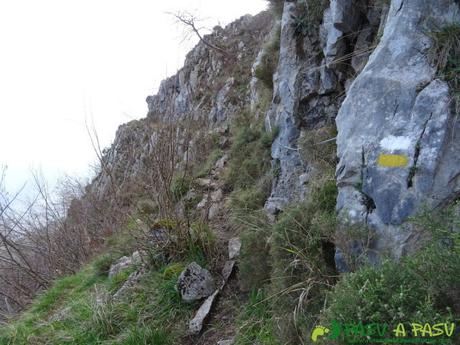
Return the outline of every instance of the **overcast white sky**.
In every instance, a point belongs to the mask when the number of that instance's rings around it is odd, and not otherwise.
[[[207,19],[206,26],[210,28],[219,23],[224,25],[247,13],[255,14],[266,8],[266,0],[171,0],[165,1],[145,0],[0,0],[0,164],[8,165],[7,178],[7,188],[11,192],[27,180],[31,168],[40,168],[51,185],[62,173],[86,177],[95,158],[85,128],[85,118],[94,122],[103,146],[109,146],[119,125],[130,120],[145,117],[147,110],[145,100],[146,96],[154,93],[162,79],[173,74],[182,66],[185,55],[197,41],[182,42],[182,31],[167,12],[182,10],[192,11]]]

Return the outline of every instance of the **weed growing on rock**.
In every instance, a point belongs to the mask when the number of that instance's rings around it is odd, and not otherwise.
[[[451,88],[454,100],[456,102],[457,110],[460,105],[460,25],[456,23],[453,23],[435,30],[428,34],[433,39],[433,45],[429,53],[429,58],[432,64],[437,68],[439,76],[448,82]]]
[[[274,35],[270,41],[266,45],[263,52],[260,63],[256,68],[254,72],[255,76],[264,83],[267,88],[271,90],[273,89],[273,76],[276,70],[278,63],[279,58],[280,42],[281,29],[278,27]]]
[[[303,37],[317,32],[322,20],[324,12],[328,5],[329,1],[325,0],[297,0],[298,14],[291,17],[294,21],[293,26],[294,30],[294,34],[299,37]]]
[[[263,207],[266,199],[269,195],[270,190],[269,186],[271,178],[271,145],[276,135],[276,131],[271,133],[265,131],[262,121],[252,125],[249,114],[243,114],[240,118],[236,120],[233,130],[233,141],[230,153],[229,165],[225,179],[227,184],[227,188],[233,191],[231,198],[234,209],[242,208],[245,209],[258,209]]]
[[[276,18],[280,18],[282,16],[284,4],[284,0],[266,0],[270,3],[269,4],[270,9]]]

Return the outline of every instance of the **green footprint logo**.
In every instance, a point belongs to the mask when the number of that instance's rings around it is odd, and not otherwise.
[[[318,337],[323,336],[328,333],[329,333],[330,330],[328,328],[321,326],[317,326],[313,331],[311,337],[312,341],[315,342],[316,342]]]

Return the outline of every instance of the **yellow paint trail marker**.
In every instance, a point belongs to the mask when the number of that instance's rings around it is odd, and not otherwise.
[[[405,155],[391,154],[381,154],[378,158],[377,162],[379,166],[386,167],[403,167],[408,165],[408,159]]]

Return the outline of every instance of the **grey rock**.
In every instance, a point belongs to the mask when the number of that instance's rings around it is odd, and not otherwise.
[[[357,41],[355,47],[353,56],[351,60],[351,64],[356,73],[360,73],[365,66],[367,62],[371,52],[370,50],[371,48],[373,36],[372,29],[370,26],[361,30],[358,36]]]
[[[279,62],[274,79],[274,97],[265,119],[265,126],[268,132],[277,126],[279,133],[272,145],[271,153],[273,170],[277,171],[277,175],[273,182],[271,194],[265,205],[265,210],[273,217],[284,209],[288,205],[303,200],[308,194],[308,181],[301,178],[307,176],[308,171],[312,169],[312,163],[300,156],[298,143],[303,131],[320,128],[336,116],[341,90],[340,82],[344,77],[344,72],[339,76],[333,65],[327,67],[327,61],[318,61],[318,39],[307,35],[300,44],[295,32],[295,17],[301,15],[296,2],[285,2],[281,24],[280,51]],[[321,34],[325,40],[329,31],[338,32],[331,17],[329,25],[323,26]],[[333,14],[329,8],[325,15]]]
[[[225,154],[217,161],[215,165],[215,169],[220,170],[224,169],[226,167],[229,157],[227,154]]]
[[[196,191],[192,189],[191,190],[190,189],[184,197],[184,200],[187,201],[191,201],[195,199],[198,195]]]
[[[142,268],[138,270],[130,274],[130,275],[126,281],[117,292],[113,295],[113,299],[115,300],[119,300],[121,298],[126,295],[126,294],[129,290],[137,285],[146,272],[145,269]]]
[[[208,187],[212,186],[212,182],[211,179],[207,178],[199,178],[194,181],[200,186],[203,187]]]
[[[61,309],[60,309],[53,314],[52,315],[48,320],[48,322],[61,322],[68,319],[71,313],[71,309],[70,307],[66,307]]]
[[[321,86],[320,90],[320,94],[326,94],[336,90],[337,88],[338,79],[334,71],[326,66],[324,61],[320,69]]]
[[[208,213],[208,218],[211,219],[215,219],[219,214],[221,210],[222,209],[221,204],[217,203],[213,203],[210,207]]]
[[[132,258],[127,256],[124,256],[117,260],[110,268],[108,277],[111,278],[119,273],[123,270],[129,267],[133,264],[133,262]]]
[[[113,264],[111,266],[109,272],[109,278],[111,278],[119,273],[123,270],[131,266],[136,265],[141,265],[142,263],[142,256],[140,252],[139,251],[135,251],[130,257],[126,256],[124,256],[119,259]]]
[[[326,63],[329,64],[334,61],[338,57],[343,56],[346,50],[346,45],[343,39],[343,32],[338,29],[334,26],[334,21],[333,14],[331,8],[327,8],[325,12],[323,18],[323,23],[320,29],[320,36],[321,34],[324,55],[326,59]]]
[[[208,203],[209,198],[208,195],[205,195],[202,200],[198,203],[196,207],[198,210],[202,210],[202,209],[206,208],[206,207]]]
[[[337,139],[339,163],[337,167],[337,181],[339,188],[337,207],[340,218],[368,224],[377,231],[379,238],[373,249],[377,252],[388,249],[397,257],[407,250],[408,233],[401,229],[401,224],[418,211],[423,204],[432,207],[445,203],[460,192],[460,157],[453,152],[460,149],[459,126],[450,107],[449,86],[436,78],[435,71],[426,58],[431,42],[424,31],[428,18],[440,27],[453,20],[460,21],[458,7],[451,1],[440,2],[433,0],[408,2],[400,0],[394,0],[391,5],[383,36],[363,70],[350,87],[336,120],[338,131]],[[407,159],[407,164],[399,167],[386,167],[378,164],[380,155],[401,155]]]
[[[217,123],[221,123],[227,116],[227,114],[232,112],[233,108],[229,102],[227,102],[227,95],[231,89],[234,83],[234,77],[230,77],[226,82],[224,86],[218,92],[214,100],[214,105],[209,115],[209,119],[213,122]]]
[[[231,345],[235,342],[234,341],[233,339],[227,339],[229,340],[224,340],[218,341],[217,345]]]
[[[326,59],[326,63],[329,65],[339,58],[345,55],[346,51],[346,41],[344,36],[357,31],[360,24],[360,5],[358,0],[331,0],[329,8],[325,11],[323,19],[323,24],[320,32],[322,37],[324,55]]]
[[[354,32],[359,25],[360,24],[359,1],[355,0],[332,0],[330,4],[332,15],[332,19],[334,27],[344,33],[349,33]]]
[[[200,267],[197,263],[193,262],[187,266],[187,268],[180,274],[178,281],[178,289],[184,301],[189,302],[201,299],[207,297],[211,295],[215,289],[215,284],[213,279],[209,271],[205,269]]]
[[[223,198],[223,193],[222,189],[219,189],[211,193],[211,200],[214,202],[218,202],[222,200]]]
[[[222,274],[223,280],[221,285],[220,287],[221,291],[225,285],[233,272],[235,264],[235,261],[233,260],[228,260],[224,265],[223,269],[222,270]]]
[[[280,60],[274,80],[274,100],[266,116],[265,123],[268,131],[272,131],[276,126],[280,131],[272,146],[271,154],[275,164],[279,165],[281,171],[278,179],[274,184],[271,195],[265,206],[268,211],[274,214],[283,208],[298,196],[298,191],[296,185],[298,175],[304,173],[300,157],[296,147],[296,142],[299,135],[299,130],[296,125],[295,113],[298,100],[293,94],[292,90],[296,90],[298,79],[301,73],[302,62],[296,54],[296,41],[292,38],[296,36],[293,31],[293,21],[296,14],[296,4],[292,2],[285,2],[283,14],[281,21]],[[309,79],[307,75],[304,82],[304,92],[307,92],[307,84]]]
[[[194,318],[190,321],[189,326],[189,330],[191,334],[195,335],[200,333],[203,327],[203,325],[210,313],[213,305],[219,292],[219,290],[217,290],[209,296],[201,306],[197,312]]]
[[[230,239],[228,243],[228,251],[229,259],[232,260],[238,257],[240,253],[241,247],[241,240],[237,237]]]
[[[142,256],[140,252],[139,251],[135,251],[132,255],[131,257],[133,265],[138,265],[142,264]]]

